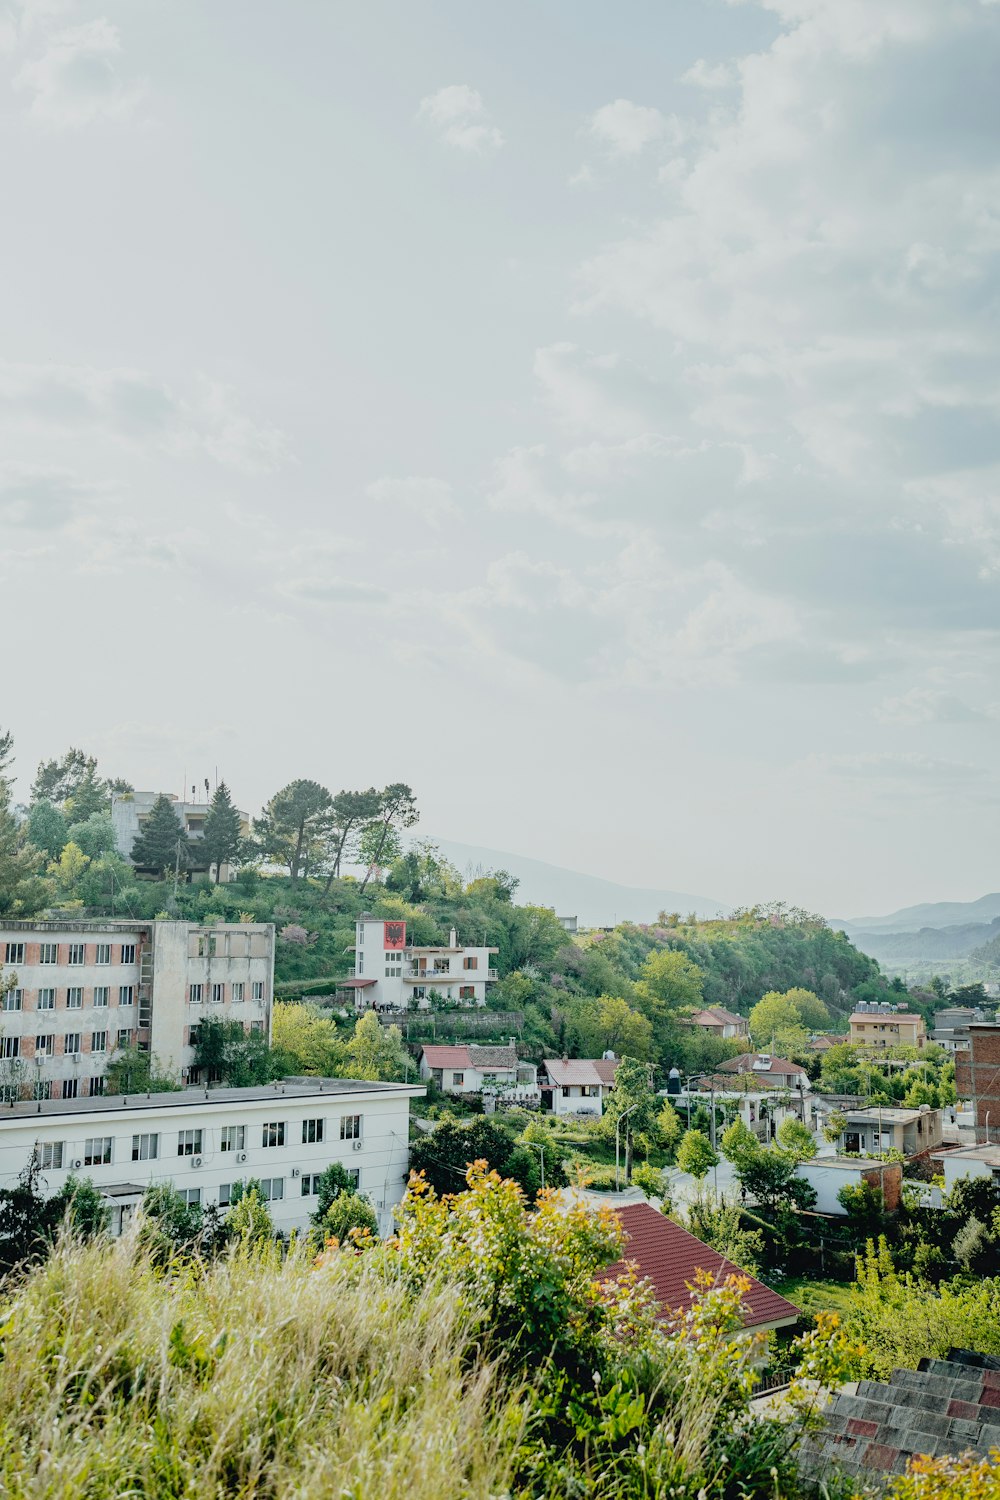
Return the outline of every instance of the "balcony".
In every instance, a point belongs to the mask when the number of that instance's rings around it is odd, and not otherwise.
[[[492,968],[487,970],[486,977],[488,981],[496,981],[499,977],[498,970]]]

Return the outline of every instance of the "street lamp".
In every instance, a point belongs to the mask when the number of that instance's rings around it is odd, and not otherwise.
[[[638,1107],[638,1102],[627,1108],[620,1114],[616,1123],[616,1169],[615,1188],[616,1192],[620,1191],[620,1129],[622,1121],[633,1111]]]
[[[541,1186],[541,1191],[545,1191],[544,1155],[545,1144],[532,1141],[527,1141],[526,1144],[539,1150],[540,1156]]]

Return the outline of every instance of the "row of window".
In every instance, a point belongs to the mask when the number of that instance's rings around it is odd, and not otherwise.
[[[3,994],[2,1009],[8,1012],[22,1011],[27,993],[21,988],[14,988]],[[55,988],[48,987],[37,990],[36,1008],[41,1011],[56,1009],[60,992]],[[68,1009],[82,1009],[84,1002],[84,988],[80,986],[70,986],[65,991],[65,1004]],[[107,1008],[112,1002],[112,987],[107,986],[94,987],[91,1003],[95,1008]],[[117,987],[116,1003],[121,1006],[133,1006],[135,997],[133,985],[122,985]]]
[[[102,1075],[81,1079],[77,1077],[62,1080],[38,1079],[31,1084],[31,1097],[33,1101],[47,1101],[55,1097],[67,1100],[90,1096],[95,1098],[106,1094],[106,1078]],[[0,1103],[9,1104],[20,1102],[23,1096],[21,1082],[0,1083]]]
[[[39,954],[37,962],[41,965],[55,965],[61,963],[73,966],[83,966],[87,961],[85,943],[60,944],[53,942],[39,943]],[[114,946],[109,943],[93,944],[94,957],[89,961],[97,966],[111,965],[115,950],[118,954],[118,962],[125,964],[134,964],[136,960],[136,944],[128,943]],[[23,966],[25,962],[25,943],[21,941],[5,943],[5,961],[7,965]],[[60,945],[64,950],[64,957],[60,960],[59,953]]]
[[[284,1178],[279,1177],[253,1178],[255,1185],[259,1183],[261,1196],[265,1202],[282,1201],[285,1197],[285,1185]],[[321,1174],[304,1174],[301,1179],[301,1197],[317,1196]],[[202,1189],[198,1188],[179,1189],[180,1197],[190,1206],[201,1206],[203,1201]],[[219,1207],[228,1207],[231,1203],[234,1184],[226,1183],[219,1185],[217,1200]],[[360,1189],[360,1172],[355,1169],[347,1172],[355,1191]]]
[[[131,1137],[131,1161],[159,1160],[162,1135],[158,1132],[136,1133]],[[82,1160],[84,1166],[112,1164],[114,1137],[86,1138]],[[67,1143],[59,1141],[39,1142],[37,1149],[42,1169],[54,1170],[64,1167],[68,1152]],[[180,1158],[203,1155],[205,1132],[201,1127],[178,1131],[176,1153]],[[221,1127],[219,1149],[222,1153],[243,1151],[246,1146],[247,1128],[244,1124]],[[286,1121],[264,1122],[261,1128],[261,1145],[266,1148],[286,1146]],[[326,1138],[326,1119],[316,1118],[301,1121],[302,1144],[322,1144]],[[359,1114],[340,1117],[339,1132],[341,1141],[361,1139],[362,1118]]]
[[[220,1004],[225,1002],[225,983],[213,983],[207,986],[202,983],[193,983],[189,985],[188,998],[190,1004],[202,1004],[207,992],[212,1003]],[[246,997],[246,982],[235,982],[230,985],[232,1003],[242,1003]],[[264,981],[251,981],[251,999],[257,1001],[264,1000]]]
[[[36,1034],[34,1049],[35,1058],[57,1056],[60,1033]],[[21,1056],[21,1036],[2,1036],[0,1040],[0,1058],[17,1058]],[[82,1053],[82,1033],[66,1033],[61,1036],[63,1055],[73,1055]],[[106,1030],[90,1032],[90,1053],[100,1054],[108,1051],[110,1033]],[[115,1044],[116,1048],[128,1048],[131,1038],[131,1031],[127,1028],[118,1029]]]

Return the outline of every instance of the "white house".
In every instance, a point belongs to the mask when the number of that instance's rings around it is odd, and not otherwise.
[[[536,1066],[519,1060],[515,1046],[511,1044],[498,1046],[480,1045],[425,1045],[421,1052],[419,1072],[422,1081],[432,1081],[445,1092],[466,1094],[493,1091],[515,1101],[538,1104],[539,1096]]]
[[[259,1178],[277,1229],[304,1228],[316,1206],[316,1179],[333,1162],[343,1163],[375,1207],[382,1235],[392,1232],[392,1209],[402,1198],[407,1180],[409,1099],[424,1095],[420,1086],[312,1078],[290,1078],[272,1085],[245,1088],[189,1089],[172,1093],[16,1103],[0,1112],[0,1187],[10,1188],[36,1151],[47,1191],[57,1192],[71,1173],[91,1179],[112,1206],[114,1232],[120,1232],[150,1183],[171,1182],[191,1203],[228,1205],[234,1181]]]
[[[913,1159],[941,1146],[943,1141],[943,1113],[941,1109],[923,1105],[914,1109],[898,1107],[878,1106],[844,1110],[845,1127],[838,1138],[837,1145],[839,1151],[875,1155],[897,1149],[908,1159]]]
[[[358,1010],[373,1008],[404,1011],[412,1007],[429,1009],[435,999],[471,1006],[485,1005],[488,984],[497,979],[497,969],[489,967],[496,947],[461,945],[453,927],[447,945],[414,945],[408,941],[406,922],[361,915],[356,924],[355,961],[354,974],[338,984],[338,992],[352,994]]]
[[[1000,1144],[987,1144],[983,1143],[934,1154],[933,1159],[942,1172],[945,1180],[945,1191],[950,1191],[962,1178],[977,1177],[991,1178],[1000,1189]]]
[[[727,1039],[738,1038],[749,1038],[749,1023],[747,1018],[738,1015],[720,1006],[714,1006],[695,1011],[685,1022],[714,1035]]]
[[[542,1093],[548,1094],[553,1112],[557,1114],[587,1113],[600,1116],[603,1112],[605,1101],[613,1088],[618,1061],[613,1057],[596,1060],[564,1059],[547,1059],[542,1062],[543,1074]]]
[[[184,921],[0,921],[0,950],[5,980],[15,977],[15,986],[4,996],[0,1016],[0,1093],[5,1100],[30,1091],[36,1097],[69,1099],[103,1094],[106,1066],[116,1051],[136,1046],[155,1055],[161,1069],[194,1083],[194,1040],[203,1017],[241,1021],[245,1029],[270,1036],[274,959],[274,926],[267,923],[218,923],[205,926]]]
[[[893,1212],[900,1204],[903,1166],[898,1162],[885,1162],[835,1157],[816,1157],[810,1160],[798,1161],[795,1170],[796,1176],[810,1184],[817,1193],[815,1211],[822,1214],[846,1216],[847,1211],[839,1201],[838,1194],[845,1186],[858,1187],[864,1182],[882,1191],[886,1208]]]

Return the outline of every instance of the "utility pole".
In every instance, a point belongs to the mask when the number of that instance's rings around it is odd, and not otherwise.
[[[176,843],[175,860],[175,867],[173,885],[173,898],[175,902],[177,898],[179,874],[181,843],[181,839],[179,836]]]

